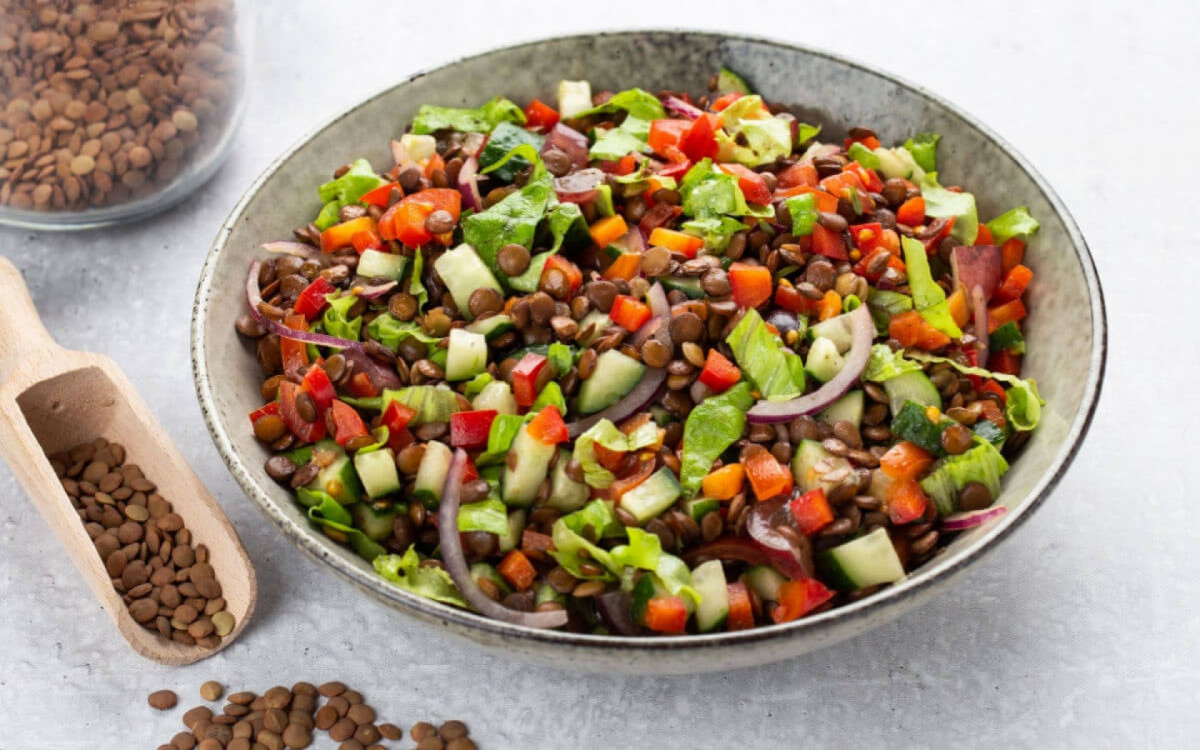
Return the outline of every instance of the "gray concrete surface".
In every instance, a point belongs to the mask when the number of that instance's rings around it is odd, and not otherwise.
[[[384,716],[405,725],[421,719],[466,718],[484,748],[747,747],[1194,747],[1200,743],[1200,616],[1195,494],[1185,483],[1199,443],[1189,418],[1198,408],[1195,279],[1200,271],[1191,210],[1200,116],[1194,95],[1200,56],[1188,32],[1200,23],[1196,4],[1156,0],[1107,8],[1087,3],[970,3],[861,0],[843,5],[778,2],[656,4],[612,1],[571,10],[548,3],[459,2],[425,13],[393,1],[264,1],[248,119],[226,167],[185,205],[140,225],[66,236],[0,229],[0,252],[23,269],[47,325],[63,345],[106,352],[122,365],[235,522],[259,570],[261,597],[256,619],[237,644],[213,659],[182,669],[159,668],[128,651],[8,472],[0,471],[0,749],[154,747],[177,731],[180,711],[157,715],[144,702],[151,689],[174,687],[191,706],[204,679],[252,689],[299,680],[341,679],[363,690]],[[286,145],[344,107],[416,69],[513,40],[598,28],[679,25],[766,34],[817,45],[882,66],[937,91],[982,118],[1025,153],[1060,192],[1091,244],[1108,297],[1111,330],[1109,374],[1092,434],[1069,474],[1038,516],[950,592],[913,614],[840,646],[771,667],[714,675],[674,678],[586,676],[516,664],[436,636],[348,588],[282,540],[238,490],[215,454],[193,397],[187,335],[195,278],[215,229],[250,180]]]

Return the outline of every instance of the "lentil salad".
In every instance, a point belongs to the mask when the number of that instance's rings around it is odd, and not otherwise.
[[[1034,381],[1021,378],[1023,297],[1034,273],[1021,261],[1037,222],[1022,206],[982,224],[972,194],[937,181],[937,135],[922,133],[891,149],[864,127],[835,144],[722,69],[699,99],[672,92],[591,92],[588,82],[560,82],[556,109],[536,99],[524,109],[500,96],[473,110],[425,105],[392,148],[394,165],[380,174],[365,159],[343,166],[318,190],[324,207],[291,241],[268,242],[247,276],[248,312],[237,330],[256,342],[266,404],[249,416],[255,436],[274,451],[264,471],[293,490],[315,524],[372,562],[379,575],[416,594],[524,625],[624,634],[710,632],[786,622],[869,595],[931,559],[954,533],[995,519],[1002,475],[1039,420],[1041,402]]]

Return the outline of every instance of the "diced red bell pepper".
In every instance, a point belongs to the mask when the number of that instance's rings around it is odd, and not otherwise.
[[[452,446],[470,449],[481,447],[487,444],[492,424],[498,413],[495,409],[460,412],[450,414],[450,434]]]
[[[818,223],[813,227],[812,240],[814,253],[838,260],[848,260],[849,256],[842,234],[828,229]]]
[[[681,598],[676,596],[656,596],[647,601],[644,616],[644,625],[648,628],[657,632],[666,633],[683,633],[686,627],[687,615],[686,606]]]
[[[1000,285],[995,292],[992,298],[994,302],[1003,303],[1018,299],[1022,296],[1033,277],[1033,271],[1026,266],[1019,264],[1008,271]]]
[[[822,300],[813,300],[807,297],[785,280],[781,280],[776,288],[774,300],[776,304],[785,309],[798,314],[810,315],[816,313]]]
[[[555,126],[560,120],[560,114],[557,110],[535,98],[525,110],[526,124],[527,129],[535,129],[545,133]]]
[[[512,382],[514,396],[519,406],[526,407],[530,406],[536,401],[538,377],[543,369],[549,364],[546,356],[534,353],[526,353],[512,371]]]
[[[368,373],[364,372],[353,373],[350,379],[348,387],[352,395],[357,398],[371,398],[379,395],[379,391],[371,379]]]
[[[800,186],[816,188],[818,184],[818,177],[815,167],[810,163],[799,163],[786,168],[777,175],[777,189],[791,188]]]
[[[399,188],[399,184],[395,182],[391,182],[366,192],[360,198],[360,202],[369,205],[374,205],[383,208],[388,208],[392,188]]]
[[[896,214],[896,218],[899,223],[912,227],[923,225],[925,221],[925,199],[918,195],[907,200],[898,207]]]
[[[541,278],[541,280],[546,279],[548,273],[554,270],[562,272],[566,279],[570,290],[573,293],[581,287],[583,278],[582,272],[577,265],[568,260],[563,255],[555,254],[548,257],[545,264]]]
[[[514,549],[505,556],[497,566],[497,572],[511,585],[518,591],[523,591],[529,588],[537,576],[537,571],[531,562],[520,550]]]
[[[1020,299],[1015,299],[1003,304],[990,308],[988,316],[988,323],[989,333],[993,332],[998,328],[1008,322],[1015,322],[1023,319],[1026,315],[1026,309]]]
[[[781,584],[778,591],[779,600],[771,618],[777,623],[790,622],[800,618],[832,599],[835,594],[815,578],[793,581],[786,581]]]
[[[680,145],[685,133],[692,127],[691,121],[680,119],[662,119],[652,121],[647,140],[649,147],[657,154],[671,161],[687,160]]]
[[[729,607],[729,612],[726,622],[727,631],[732,631],[750,629],[754,627],[754,619],[753,610],[747,587],[743,582],[737,581],[727,585],[727,591]]]
[[[631,332],[635,332],[651,318],[652,312],[648,305],[628,295],[618,295],[615,299],[609,314],[612,321]]]
[[[464,465],[463,478],[464,483],[470,482],[480,478],[479,472],[473,460],[468,457]]]
[[[436,210],[446,210],[456,222],[461,214],[461,194],[457,189],[445,188],[430,188],[407,196],[387,210],[381,217],[379,223],[379,231],[383,239],[400,241],[407,246],[415,248],[435,240],[434,235],[425,228],[425,220]],[[437,239],[441,241],[446,237],[440,234]]]
[[[770,205],[772,197],[772,193],[762,175],[740,164],[730,164],[722,163],[720,166],[723,171],[737,177],[740,190],[748,203],[760,205]]]
[[[823,489],[819,487],[802,494],[790,501],[789,508],[797,523],[799,530],[806,535],[812,535],[830,523],[834,521],[834,514]]]
[[[891,447],[879,460],[882,473],[895,480],[902,482],[916,480],[933,464],[933,456],[924,449],[909,441],[900,441]]]
[[[754,266],[739,262],[735,262],[731,265],[728,273],[734,300],[738,306],[745,308],[757,307],[770,299],[774,290],[774,286],[770,270],[764,266]]]
[[[865,188],[859,175],[851,169],[845,171],[821,179],[819,185],[825,191],[838,198],[849,197],[848,190],[855,189],[861,191]]]
[[[380,250],[383,246],[383,242],[381,237],[375,231],[361,231],[355,233],[352,239],[352,245],[356,252],[360,254],[364,253],[367,249]]]
[[[327,279],[323,276],[318,276],[300,292],[293,307],[293,312],[304,316],[305,320],[312,320],[323,310],[328,303],[326,296],[336,291],[336,287]]]
[[[716,157],[719,148],[716,138],[716,132],[720,125],[720,121],[717,116],[709,113],[704,113],[693,122],[681,140],[680,148],[690,161],[696,162],[706,158]]]
[[[889,516],[893,524],[899,525],[909,523],[922,517],[928,504],[928,497],[915,479],[907,479],[893,484],[886,493]]]
[[[1001,253],[1003,267],[1006,273],[1023,262],[1025,250],[1025,243],[1020,238],[1014,237],[1006,241],[1001,247]]]
[[[330,227],[321,233],[321,248],[324,253],[331,253],[339,249],[353,246],[353,239],[356,234],[362,232],[377,233],[375,221],[369,216],[363,216],[358,218],[336,224]]]
[[[844,139],[844,149],[848,150],[853,143],[861,143],[867,148],[873,150],[880,147],[881,143],[877,137],[868,135],[866,136],[856,138],[848,137]]]
[[[1007,423],[1003,412],[997,404],[992,399],[982,399],[978,402],[982,405],[983,416],[998,427],[1003,429]]]
[[[668,229],[664,227],[658,227],[651,232],[648,243],[652,246],[661,246],[690,258],[694,258],[704,246],[704,240],[696,236],[675,230]]]
[[[857,162],[850,162],[845,168],[845,172],[856,174],[866,191],[879,193],[882,189],[883,183],[878,174],[873,170],[864,166]]]
[[[791,492],[795,483],[790,469],[779,462],[769,451],[759,445],[758,450],[747,450],[747,455],[742,462],[756,498],[761,501]]]
[[[741,372],[739,368],[714,348],[709,349],[704,366],[698,378],[715,393],[722,393],[737,383],[741,378]]]
[[[712,102],[711,109],[716,112],[720,112],[726,109],[734,102],[745,95],[740,92],[730,92],[720,96]]]
[[[289,429],[301,442],[308,443],[315,442],[323,438],[326,432],[325,420],[317,419],[312,422],[306,422],[300,417],[296,404],[297,397],[301,391],[300,386],[290,381],[284,380],[279,383],[280,412]]]
[[[637,168],[637,161],[633,154],[627,154],[615,163],[615,174],[622,176],[632,174]]]
[[[927,254],[931,255],[935,252],[942,241],[950,235],[957,217],[950,217],[947,222],[943,224],[940,231],[920,241],[926,247]]]
[[[995,372],[1017,376],[1020,376],[1022,355],[1013,354],[1006,350],[1001,350],[990,354],[987,364],[987,369]]]
[[[690,161],[674,161],[661,168],[656,174],[661,177],[670,177],[679,180],[689,171],[692,165]]]
[[[991,245],[995,244],[993,235],[990,229],[985,223],[979,223],[977,229],[977,234],[974,245]]]
[[[353,439],[370,434],[362,418],[354,408],[340,400],[334,400],[331,405],[327,419],[331,423],[334,440],[343,447]]]
[[[865,256],[877,248],[883,247],[884,239],[882,224],[876,222],[852,225],[849,229],[849,234],[857,249]]]
[[[280,343],[281,357],[284,373],[297,373],[309,363],[308,351],[305,343],[295,339],[280,336]],[[283,322],[286,328],[301,331],[308,331],[307,319],[304,315],[294,314],[285,317]]]
[[[1004,388],[994,379],[989,379],[982,384],[979,390],[981,394],[991,393],[997,396],[1001,405],[1006,405],[1007,394]]]
[[[322,367],[314,364],[306,373],[301,384],[302,390],[309,395],[317,409],[319,415],[323,415],[337,396],[335,387]]]
[[[397,453],[405,447],[415,442],[415,438],[407,426],[416,415],[417,411],[408,406],[393,400],[388,403],[381,416],[380,421],[381,425],[387,428],[389,432],[388,447]]]
[[[611,499],[618,500],[626,494],[640,485],[654,473],[656,466],[654,460],[648,461],[639,461],[635,463],[632,471],[620,477],[611,484],[607,491]],[[622,461],[625,455],[622,454]]]
[[[884,269],[891,268],[903,273],[907,268],[902,260],[883,246],[879,246],[868,252],[864,253],[860,259],[853,267],[855,273],[865,277],[872,282],[878,281],[883,274],[883,270],[872,274],[868,270],[877,255],[884,254],[888,256]]]
[[[280,409],[280,405],[278,401],[272,401],[249,413],[248,418],[252,425],[264,416],[275,416],[279,415]]]

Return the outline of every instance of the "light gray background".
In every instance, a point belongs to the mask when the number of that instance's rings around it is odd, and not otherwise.
[[[1200,26],[1200,5],[1182,2],[1136,2],[1102,10],[1099,3],[857,1],[852,3],[704,2],[503,3],[467,1],[425,5],[410,1],[259,0],[262,15],[248,118],[225,169],[182,207],[134,227],[67,235],[0,230],[0,252],[23,269],[46,324],[63,345],[108,353],[124,368],[233,519],[259,571],[260,599],[255,621],[232,648],[196,666],[169,670],[128,651],[4,466],[0,472],[0,748],[154,747],[178,730],[181,711],[158,715],[144,703],[151,689],[174,687],[191,706],[206,678],[257,691],[281,681],[341,679],[361,689],[384,717],[406,726],[420,719],[466,718],[484,748],[743,747],[1193,747],[1200,743],[1200,632],[1196,502],[1184,479],[1195,464],[1199,306],[1193,293],[1200,265],[1194,209],[1200,114],[1195,97],[1200,59],[1191,31]],[[1090,242],[1108,298],[1111,354],[1103,398],[1090,437],[1051,501],[1012,539],[935,602],[855,641],[771,667],[693,678],[586,676],[511,663],[435,635],[347,587],[286,543],[243,496],[216,456],[193,396],[188,345],[189,316],[196,277],[215,230],[247,184],[281,149],[348,105],[420,68],[512,41],[597,28],[682,26],[764,34],[820,46],[885,68],[942,94],[984,120],[1024,152],[1058,190]]]

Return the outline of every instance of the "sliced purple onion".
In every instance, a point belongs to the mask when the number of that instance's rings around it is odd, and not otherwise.
[[[753,565],[765,565],[773,567],[783,575],[793,580],[798,580],[808,577],[792,553],[769,550],[753,539],[745,537],[725,536],[686,551],[682,553],[682,558],[691,567],[707,560],[734,560]]]
[[[507,608],[486,595],[471,576],[463,551],[458,525],[458,515],[461,503],[461,491],[468,454],[460,447],[454,454],[443,488],[443,494],[438,514],[438,526],[441,558],[449,574],[466,600],[482,614],[493,619],[533,628],[545,629],[561,627],[567,623],[568,616],[565,610],[534,612],[524,612]]]
[[[390,142],[390,148],[394,162],[397,166],[409,163],[411,160],[407,152],[407,150],[399,140],[393,139]]]
[[[790,498],[784,495],[751,505],[746,527],[751,538],[765,549],[772,562],[779,570],[792,579],[809,578],[814,574],[811,545],[806,537],[796,529],[791,511],[788,505]],[[791,534],[780,530],[784,528],[790,529]]]
[[[828,156],[836,154],[841,151],[840,147],[834,144],[826,144],[814,142],[806,150],[802,156],[798,159],[797,163],[801,164],[814,162],[814,160],[823,156]]]
[[[675,96],[666,96],[662,101],[664,108],[671,113],[690,120],[696,120],[704,114],[703,111],[691,104]]]
[[[632,598],[629,592],[619,591],[610,591],[596,597],[595,602],[597,613],[608,629],[621,635],[630,636],[638,635],[640,631],[633,619],[632,612]]]
[[[281,337],[321,346],[325,346],[349,350],[361,350],[363,346],[362,342],[349,340],[322,334],[288,328],[278,321],[267,317],[260,311],[260,306],[263,302],[258,285],[258,280],[261,262],[255,259],[251,264],[246,283],[246,296],[250,313],[261,327]]]
[[[630,337],[630,342],[633,346],[638,347],[652,336],[673,350],[674,346],[669,334],[670,306],[665,290],[660,283],[656,283],[647,291],[646,300],[651,310],[653,317],[649,320]]]
[[[977,339],[978,362],[981,367],[986,367],[989,353],[989,315],[984,291],[980,286],[971,287],[971,297],[973,309],[975,332]]]
[[[1003,506],[996,506],[982,510],[963,512],[949,515],[943,519],[941,527],[943,531],[959,531],[977,527],[1002,516],[1007,512],[1007,508]]]
[[[1000,247],[995,245],[975,245],[971,246],[957,246],[952,251],[950,261],[953,278],[956,286],[960,285],[966,290],[970,291],[977,287],[982,289],[985,302],[990,298],[1001,282],[1004,274],[1003,263]]]
[[[291,241],[276,241],[264,243],[259,247],[271,253],[289,255],[306,259],[316,259],[322,257],[323,253],[319,249],[308,244]]]
[[[851,327],[852,343],[843,368],[835,377],[812,393],[785,401],[760,401],[747,412],[747,419],[752,423],[774,423],[790,421],[800,416],[811,414],[826,408],[847,392],[859,378],[869,358],[871,346],[875,335],[875,329],[867,305],[862,305],[847,315],[847,321]]]
[[[461,147],[463,154],[469,157],[478,157],[487,140],[487,135],[482,133],[476,133],[472,132],[464,135]]]
[[[587,136],[559,122],[549,132],[541,150],[543,156],[548,150],[555,149],[565,152],[576,169],[581,169],[587,167],[589,160],[589,146]]]
[[[615,404],[599,412],[567,424],[569,436],[574,439],[602,420],[607,419],[615,423],[623,420],[641,411],[656,398],[666,380],[667,374],[666,370],[661,368],[648,368],[642,378],[632,391]]]
[[[625,252],[636,253],[640,254],[645,251],[646,247],[645,240],[637,226],[629,227],[627,232],[611,244],[621,249]]]
[[[462,195],[463,203],[463,208],[468,208],[477,212],[483,210],[484,204],[479,188],[477,176],[478,162],[476,156],[470,156],[464,161],[457,178],[457,187]]]
[[[603,184],[605,175],[601,169],[589,168],[554,179],[555,190],[560,201],[581,204],[594,200],[597,194],[597,188]]]
[[[361,348],[342,349],[341,353],[348,362],[353,362],[356,371],[367,373],[368,377],[377,390],[381,391],[387,389],[397,390],[404,386],[394,368],[380,363],[366,353],[365,349]]]
[[[367,285],[356,287],[355,294],[363,299],[372,300],[379,298],[396,287],[399,283],[395,281],[391,281],[386,283],[378,285]]]

